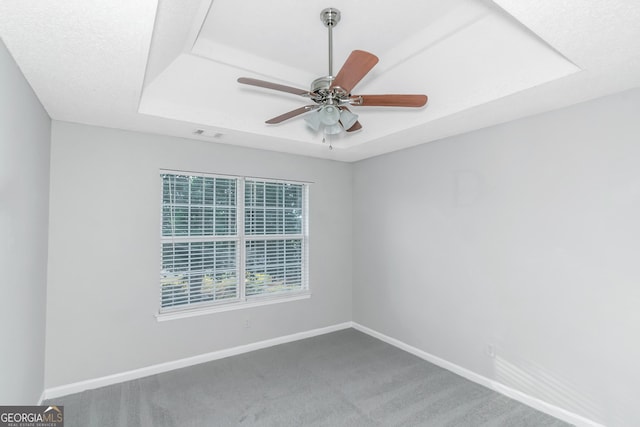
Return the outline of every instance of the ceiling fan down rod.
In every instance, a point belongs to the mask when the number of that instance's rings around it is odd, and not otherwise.
[[[328,51],[328,74],[329,76],[333,76],[333,43],[332,30],[333,26],[329,26],[328,29],[328,44],[329,42]]]
[[[339,10],[334,8],[326,8],[321,12],[320,17],[325,26],[328,28],[328,52],[329,76],[333,78],[333,38],[332,31],[333,27],[337,25],[340,20],[341,15]]]

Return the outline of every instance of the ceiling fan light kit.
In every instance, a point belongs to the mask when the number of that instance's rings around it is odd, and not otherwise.
[[[426,95],[418,94],[351,95],[352,90],[377,63],[378,59],[374,54],[360,50],[353,50],[336,76],[333,75],[333,37],[332,30],[340,21],[341,15],[339,10],[334,8],[325,8],[320,14],[321,20],[328,30],[328,75],[318,78],[312,82],[309,91],[288,86],[251,78],[242,77],[237,80],[240,83],[285,92],[311,99],[315,103],[301,107],[266,121],[267,124],[277,124],[305,113],[305,121],[309,127],[315,131],[322,130],[324,135],[334,135],[343,132],[354,132],[363,128],[358,120],[358,115],[351,112],[346,106],[401,107],[409,107],[418,108],[424,106],[428,99]]]
[[[341,122],[345,129],[350,129],[356,123],[358,119],[358,115],[352,113],[348,110],[345,108],[343,108],[340,114],[340,122]]]

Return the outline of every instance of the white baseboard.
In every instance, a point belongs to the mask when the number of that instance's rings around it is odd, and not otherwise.
[[[504,395],[540,411],[548,414],[571,424],[582,427],[604,427],[603,425],[579,415],[529,395],[455,364],[419,349],[396,339],[388,336],[355,322],[351,322],[353,328],[412,354],[431,363]]]
[[[43,390],[37,403],[38,406],[42,405],[42,403],[45,399],[45,390]]]
[[[45,389],[40,397],[39,404],[46,399],[52,399],[86,390],[98,388],[203,363],[277,345],[325,334],[352,327],[357,330],[369,335],[461,376],[531,407],[574,425],[588,427],[605,427],[591,420],[541,400],[431,354],[355,322],[345,322],[343,323],[248,344],[191,357],[97,378],[56,387]]]
[[[274,338],[231,348],[173,361],[115,374],[65,385],[45,389],[40,400],[51,399],[67,395],[123,382],[182,368],[199,364],[273,346],[316,336],[352,327],[352,322],[344,322],[344,323]]]

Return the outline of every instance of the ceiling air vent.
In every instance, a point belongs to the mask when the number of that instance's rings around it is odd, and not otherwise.
[[[201,129],[197,129],[192,132],[195,136],[200,136],[208,138],[219,138],[223,136],[225,134],[218,132],[209,130]]]

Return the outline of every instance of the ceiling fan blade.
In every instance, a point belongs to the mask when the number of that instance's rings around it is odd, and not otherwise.
[[[335,78],[332,84],[332,87],[340,87],[349,93],[357,84],[378,62],[378,57],[368,52],[360,50],[354,50],[347,59]]]
[[[346,132],[353,132],[362,129],[362,126],[359,121],[356,121],[352,127],[346,130]]]
[[[261,87],[274,90],[286,92],[298,95],[309,95],[309,92],[306,90],[296,88],[288,86],[256,79],[250,78],[242,77],[237,80],[240,83],[255,86]]]
[[[320,108],[315,105],[307,105],[302,107],[301,107],[278,116],[268,120],[264,123],[271,124],[276,124],[310,111]]]
[[[424,95],[413,94],[409,95],[405,94],[389,94],[385,95],[357,95],[351,105],[364,106],[377,106],[400,107],[422,107],[427,103],[428,97]]]

